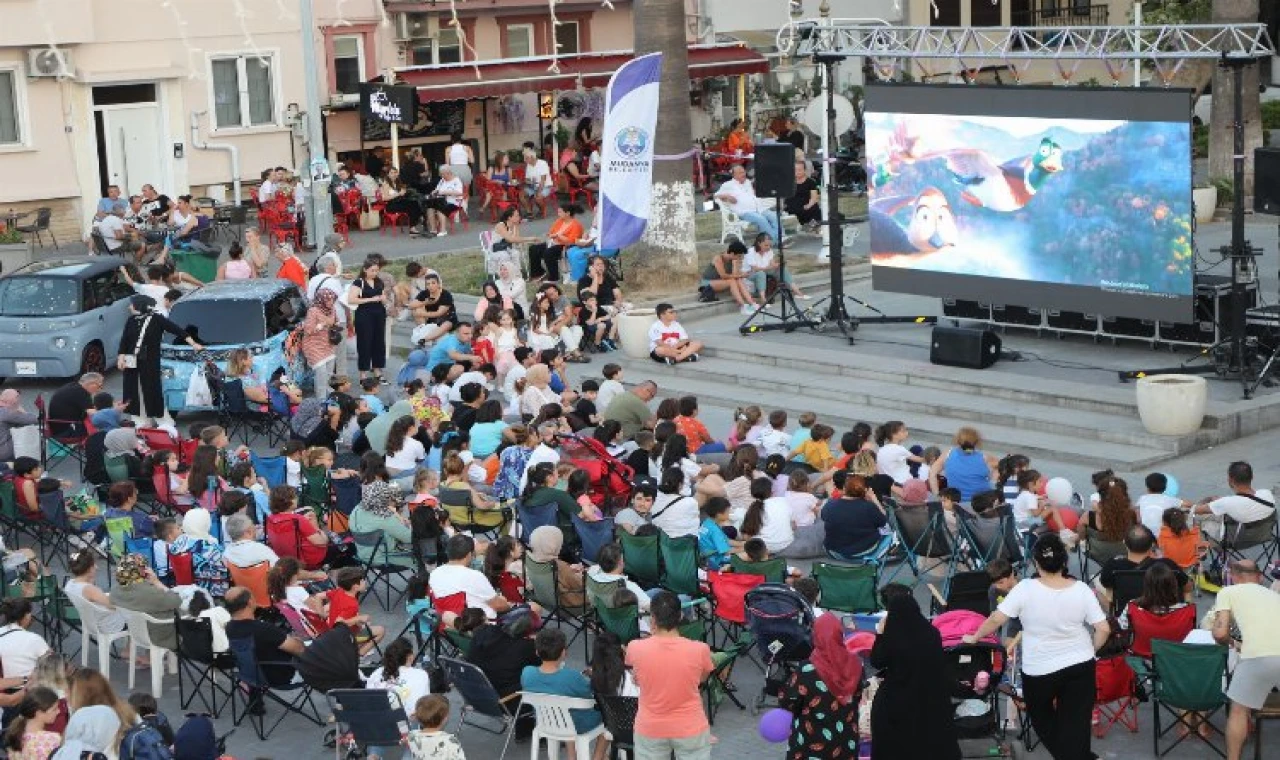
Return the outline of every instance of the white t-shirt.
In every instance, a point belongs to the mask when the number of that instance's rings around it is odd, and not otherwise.
[[[454,206],[459,205],[463,191],[463,184],[460,178],[455,176],[450,180],[446,180],[442,179],[438,182],[435,190],[436,194],[443,199],[449,204]]]
[[[41,636],[24,629],[15,623],[0,628],[0,663],[6,678],[21,678],[29,676],[34,670],[37,660],[51,649]]]
[[[768,251],[760,251],[753,246],[748,251],[744,257],[742,266],[742,270],[745,274],[749,274],[757,270],[763,270],[771,265],[774,257],[774,253],[772,249]]]
[[[469,164],[466,147],[465,145],[459,143],[448,146],[448,163],[451,165],[461,166]],[[410,703],[406,703],[407,708]]]
[[[1259,499],[1272,504],[1269,506],[1245,495],[1233,494],[1214,500],[1208,505],[1213,515],[1220,516],[1227,516],[1239,523],[1249,523],[1264,519],[1275,513],[1275,499],[1269,490],[1262,489],[1255,491],[1254,495]]]
[[[816,519],[814,508],[818,502],[818,498],[809,492],[788,491],[784,494],[790,508],[791,518],[797,527],[806,527],[815,523]]]
[[[997,607],[1003,614],[1020,620],[1023,631],[1023,673],[1034,676],[1046,675],[1095,658],[1091,632],[1085,625],[1096,625],[1106,619],[1094,593],[1087,584],[1077,581],[1062,589],[1052,589],[1037,579],[1025,579],[1018,583]]]
[[[888,475],[898,484],[902,484],[911,478],[908,459],[911,455],[910,450],[896,443],[885,443],[877,453],[877,467],[880,473]]]
[[[240,568],[247,568],[265,562],[270,566],[274,566],[279,560],[278,555],[269,547],[260,541],[250,540],[237,541],[226,544],[223,551],[224,561]]]
[[[104,239],[108,250],[113,251],[117,250],[125,241],[118,236],[126,230],[124,219],[113,214],[109,214],[98,223],[98,230]]]
[[[1141,523],[1158,536],[1162,527],[1162,519],[1164,511],[1170,508],[1178,507],[1182,504],[1180,499],[1162,494],[1149,494],[1144,494],[1138,499],[1137,504]]]
[[[545,443],[540,443],[535,447],[526,463],[525,469],[521,472],[520,488],[522,493],[526,486],[528,473],[537,465],[546,462],[559,465],[560,459],[560,453],[555,449],[546,445]]]
[[[1028,521],[1034,519],[1031,511],[1038,508],[1038,498],[1036,494],[1030,491],[1021,491],[1012,504],[1012,512],[1017,524],[1022,525]]]
[[[611,379],[605,379],[600,385],[596,400],[596,408],[599,410],[607,409],[610,403],[619,395],[625,392],[625,389],[621,382]]]
[[[293,488],[301,488],[301,463],[290,458],[286,458],[286,484]]]
[[[587,570],[587,575],[597,582],[605,584],[614,583],[622,579],[626,588],[636,595],[638,611],[642,614],[648,613],[651,600],[647,593],[636,583],[624,575],[618,575],[606,572],[598,565],[593,565]]]
[[[701,467],[694,458],[687,456],[680,460],[678,465],[684,476],[683,488],[686,493],[692,493],[694,482],[701,471]]]
[[[786,457],[791,452],[791,435],[784,430],[778,430],[771,428],[766,428],[759,437],[758,443],[761,453],[765,457],[776,454]]]
[[[431,693],[429,676],[426,671],[415,667],[403,666],[398,669],[396,678],[387,680],[384,676],[383,668],[379,667],[366,678],[366,687],[370,689],[380,689],[395,692],[408,713],[412,712],[418,700]]]
[[[520,364],[516,364],[508,370],[503,382],[503,393],[509,404],[519,397],[515,390],[515,385],[517,381],[525,378],[527,374],[527,368]]]
[[[536,187],[545,184],[544,180],[549,180],[550,176],[550,169],[546,161],[538,158],[533,166],[525,165],[525,173],[526,183]]]
[[[444,564],[431,572],[429,583],[431,590],[437,599],[461,592],[466,593],[466,606],[483,609],[488,619],[495,619],[498,615],[489,603],[497,596],[497,592],[483,574],[471,568],[452,564]]]
[[[309,592],[302,586],[298,585],[291,585],[286,588],[286,601],[295,608],[300,610],[305,608],[310,596]]]
[[[155,311],[160,314],[168,317],[168,309],[165,308],[164,302],[165,295],[169,290],[168,286],[145,283],[135,283],[133,287],[134,291],[138,293],[152,298],[156,303]]]
[[[729,205],[730,209],[738,214],[760,212],[760,201],[756,195],[751,180],[745,180],[740,183],[731,179],[721,185],[716,193],[717,197],[723,195],[731,196],[734,200]]]
[[[388,469],[394,472],[410,471],[415,469],[420,461],[426,457],[425,447],[417,439],[406,437],[399,451],[394,454],[388,454],[385,458],[385,464]]]
[[[675,538],[690,535],[698,535],[700,511],[697,502],[693,497],[680,494],[669,494],[659,492],[650,513],[651,522],[670,537]]]
[[[460,375],[454,382],[450,390],[448,399],[452,403],[459,403],[462,401],[461,394],[462,387],[472,383],[479,384],[487,390],[492,390],[492,387],[487,376],[483,373],[478,371],[467,371]]]
[[[654,351],[659,343],[674,345],[680,341],[688,339],[688,334],[678,321],[673,321],[669,324],[665,324],[660,320],[656,320],[649,329],[648,336],[650,353]]]
[[[794,540],[794,531],[791,524],[791,508],[787,498],[775,496],[764,500],[765,515],[759,537],[763,540],[771,553],[781,551],[788,547]]]
[[[277,186],[273,181],[268,179],[263,181],[260,186],[258,192],[259,201],[263,201],[270,200],[277,193]]]

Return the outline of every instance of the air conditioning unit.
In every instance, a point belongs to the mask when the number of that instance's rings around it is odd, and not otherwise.
[[[74,77],[75,70],[72,55],[69,50],[45,47],[28,50],[28,77],[50,77],[67,78]]]
[[[337,107],[359,103],[360,99],[359,93],[336,93],[330,96],[330,107]]]
[[[439,26],[438,18],[435,14],[401,12],[396,14],[396,27],[395,38],[397,42],[406,42],[417,39],[431,39],[438,36]]]

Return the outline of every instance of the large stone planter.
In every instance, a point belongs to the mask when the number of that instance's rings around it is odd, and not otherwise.
[[[1212,221],[1217,205],[1218,192],[1215,186],[1197,187],[1193,189],[1193,199],[1195,210],[1195,215],[1197,223],[1206,223]]]
[[[21,267],[32,262],[34,258],[30,241],[13,244],[0,244],[0,274],[9,274]]]
[[[648,343],[648,330],[656,319],[656,312],[652,309],[634,309],[621,317],[619,321],[619,338],[623,352],[630,357],[638,359],[646,358],[649,354]]]
[[[1199,430],[1204,415],[1207,398],[1207,385],[1204,377],[1189,375],[1169,374],[1152,376],[1139,379],[1137,383],[1137,400],[1139,415],[1145,429],[1154,435],[1177,436],[1187,435]]]

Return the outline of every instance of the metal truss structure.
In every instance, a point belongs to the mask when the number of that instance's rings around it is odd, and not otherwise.
[[[778,30],[776,43],[779,50],[794,57],[859,57],[867,59],[883,77],[888,77],[907,64],[914,63],[926,77],[937,73],[930,70],[933,62],[959,64],[959,73],[971,81],[971,75],[998,60],[1019,81],[1030,64],[1037,61],[1054,61],[1062,80],[1069,83],[1079,65],[1086,61],[1102,62],[1116,84],[1131,65],[1149,64],[1167,85],[1186,61],[1197,59],[1255,59],[1276,54],[1264,24],[1228,24],[1097,26],[997,27],[872,26],[841,19],[793,20]]]

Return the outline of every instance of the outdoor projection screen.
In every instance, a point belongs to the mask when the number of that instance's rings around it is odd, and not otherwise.
[[[871,259],[874,289],[992,303],[1185,323],[1192,321],[1194,252],[1192,242],[1190,91],[1117,88],[997,87],[906,84],[871,86],[866,89],[865,125]]]

